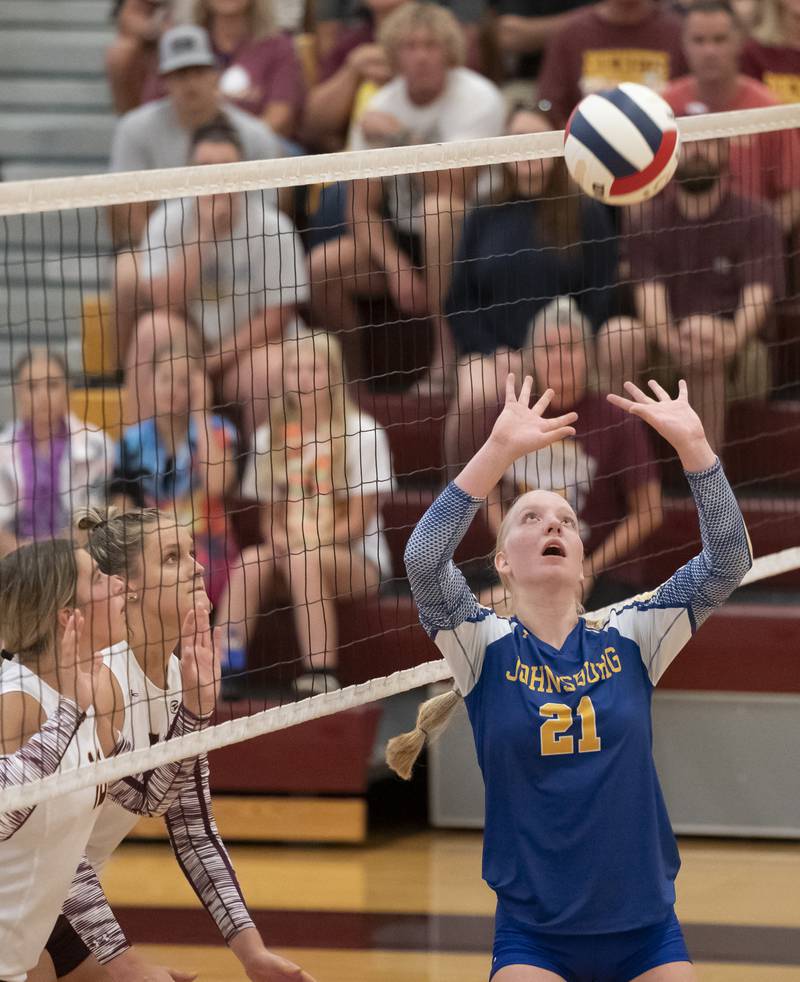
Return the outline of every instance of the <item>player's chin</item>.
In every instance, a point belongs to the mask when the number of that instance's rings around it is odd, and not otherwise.
[[[184,607],[185,611],[204,609],[210,613],[212,606],[204,585],[200,582],[187,588],[184,600]]]

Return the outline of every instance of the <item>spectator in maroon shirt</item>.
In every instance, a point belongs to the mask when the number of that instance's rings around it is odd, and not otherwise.
[[[317,85],[312,88],[307,99],[304,116],[304,137],[309,144],[328,150],[341,149],[345,142],[348,129],[354,120],[354,110],[357,105],[364,105],[373,94],[393,76],[387,52],[376,40],[380,25],[406,0],[364,0],[365,16],[360,22],[340,29],[336,43],[320,61]]]
[[[672,82],[662,94],[677,116],[765,107],[777,104],[767,87],[739,72],[739,57],[744,39],[744,32],[734,11],[725,0],[696,0],[684,20],[684,46],[691,73]],[[800,142],[794,130],[784,130],[763,134],[750,134],[731,140],[729,170],[734,189],[743,196],[768,201],[786,233],[795,227],[800,216],[800,176],[798,172]]]
[[[539,80],[539,97],[550,102],[559,121],[565,122],[575,105],[587,94],[612,87],[624,81],[641,83],[657,91],[662,90],[669,80],[684,73],[686,69],[682,46],[680,19],[653,0],[602,0],[597,5],[577,11],[548,44]]]
[[[800,2],[796,0],[763,0],[762,20],[750,39],[746,41],[741,55],[740,66],[743,73],[753,77],[767,86],[777,101],[785,103],[800,102]]]
[[[660,479],[649,435],[641,421],[610,405],[604,396],[590,390],[588,383],[593,372],[594,350],[592,326],[571,298],[559,296],[537,314],[532,328],[535,388],[540,393],[551,387],[555,393],[550,406],[555,413],[578,412],[575,437],[520,459],[510,468],[500,486],[500,494],[508,503],[524,492],[541,488],[563,494],[577,514],[585,550],[584,571],[584,599],[592,606],[625,598],[631,588],[616,581],[613,572],[663,521]],[[503,514],[496,495],[489,505],[490,522],[496,527]]]
[[[686,378],[693,401],[713,447],[722,450],[726,399],[765,397],[770,387],[767,351],[759,336],[767,328],[774,302],[782,297],[784,286],[782,237],[780,227],[764,205],[735,195],[730,189],[728,142],[720,140],[685,144],[673,186],[643,209],[627,244],[641,330],[617,334],[621,349],[617,360],[622,372],[638,371],[650,356]]]
[[[303,73],[292,38],[276,29],[272,0],[193,0],[193,20],[208,32],[220,71],[220,91],[226,99],[245,111],[259,117],[278,134],[287,139],[293,138],[302,110],[305,94]],[[144,87],[143,101],[161,98],[166,94],[161,77],[154,72]]]

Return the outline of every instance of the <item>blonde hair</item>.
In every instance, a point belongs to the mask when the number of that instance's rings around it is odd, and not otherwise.
[[[462,700],[461,695],[454,689],[425,701],[419,706],[414,729],[391,739],[387,745],[385,758],[389,767],[404,780],[410,779],[414,765],[427,741],[431,741],[446,729],[456,709]]]
[[[74,543],[66,539],[54,539],[26,544],[0,560],[0,619],[4,646],[23,662],[37,658],[55,646],[58,625],[57,620],[58,610],[75,607],[78,575]]]
[[[761,12],[758,23],[751,33],[756,40],[763,44],[773,46],[779,46],[783,44],[784,38],[782,0],[761,0]]]
[[[311,350],[314,357],[321,352],[326,359],[328,372],[328,386],[319,392],[318,399],[326,395],[330,401],[330,435],[314,441],[318,456],[327,449],[330,453],[331,465],[331,481],[334,494],[346,492],[346,419],[355,412],[355,406],[347,390],[341,344],[329,331],[306,331],[284,343],[284,360],[288,351],[293,351],[299,359],[302,352]],[[295,393],[287,392],[280,397],[271,400],[269,414],[270,440],[270,452],[257,461],[259,486],[274,492],[275,486],[284,487],[288,485],[288,458],[290,449],[287,439],[287,429],[301,422],[301,406]]]
[[[248,39],[253,41],[260,40],[275,33],[276,27],[273,6],[271,0],[250,0],[247,16],[249,21]],[[194,22],[211,33],[214,16],[210,8],[209,0],[195,0],[193,15]]]
[[[410,2],[404,3],[387,17],[379,31],[377,40],[386,50],[390,63],[396,68],[397,49],[414,30],[427,30],[445,49],[449,66],[454,67],[462,66],[466,59],[466,44],[463,32],[456,17],[448,10],[434,3]]]
[[[119,576],[126,580],[140,569],[146,531],[159,527],[163,517],[162,512],[153,508],[124,512],[112,507],[104,513],[96,509],[86,509],[79,513],[75,522],[77,529],[85,534],[87,550],[103,574]]]

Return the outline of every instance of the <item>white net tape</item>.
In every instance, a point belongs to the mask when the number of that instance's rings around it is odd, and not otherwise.
[[[478,140],[226,164],[0,184],[0,216],[37,213],[76,208],[99,207],[201,195],[298,186],[509,163],[561,156],[563,152],[563,131],[498,138]],[[691,141],[772,132],[800,126],[800,104],[681,118],[679,125],[682,140]]]
[[[296,703],[264,710],[253,715],[223,722],[203,731],[190,734],[71,771],[52,775],[34,783],[5,791],[0,802],[0,814],[34,805],[57,794],[64,794],[102,783],[110,783],[128,775],[184,758],[206,752],[351,709],[395,695],[452,678],[448,665],[444,660],[435,660],[388,676],[313,697]],[[782,574],[800,566],[800,547],[793,547],[756,559],[742,586]],[[587,618],[602,618],[610,608],[587,613]],[[619,608],[624,602],[610,605]]]

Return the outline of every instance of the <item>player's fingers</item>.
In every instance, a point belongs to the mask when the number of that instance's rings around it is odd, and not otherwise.
[[[537,401],[532,408],[534,412],[541,415],[545,412],[554,396],[554,391],[552,388],[548,388]]]
[[[567,438],[575,436],[576,430],[571,426],[565,426],[546,434],[548,443],[556,443]]]
[[[688,401],[688,387],[686,382],[683,378],[678,381],[678,398],[682,400]]]
[[[515,378],[514,373],[509,373],[506,378],[506,404],[516,401]]]
[[[184,620],[182,628],[182,640],[190,639],[193,640],[195,636],[197,628],[197,620],[195,611],[192,607],[188,612]]]
[[[573,411],[560,416],[542,420],[542,430],[546,432],[570,425],[578,419],[578,414]]]
[[[642,390],[634,383],[630,381],[627,381],[623,384],[625,389],[636,403],[650,403],[654,401]]]
[[[630,400],[613,393],[609,393],[606,397],[608,402],[617,407],[627,412],[631,411],[631,407],[636,404]]]
[[[650,388],[656,396],[660,402],[671,401],[669,394],[655,379],[651,379],[647,382]]]
[[[519,402],[527,409],[529,405],[533,383],[533,377],[527,374],[524,378],[520,393]]]

